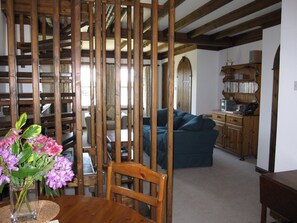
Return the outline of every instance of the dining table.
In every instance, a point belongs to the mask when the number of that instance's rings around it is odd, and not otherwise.
[[[45,201],[50,202],[55,205],[53,206],[44,207],[43,212],[48,213],[55,210],[57,214],[53,217],[42,222],[65,223],[83,223],[81,222],[90,223],[144,223],[148,223],[152,222],[150,219],[146,218],[133,209],[126,206],[113,201],[98,197],[85,196],[81,195],[63,195],[63,196],[52,198],[46,198]],[[5,205],[9,205],[9,201],[0,203],[0,208]],[[37,221],[32,221],[32,223],[38,222],[39,218],[37,215]]]

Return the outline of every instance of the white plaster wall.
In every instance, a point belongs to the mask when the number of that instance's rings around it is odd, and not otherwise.
[[[203,50],[198,50],[197,65],[197,70],[196,87],[197,85],[196,94],[196,114],[210,114],[216,108],[217,104],[217,98],[219,86],[217,81],[220,73],[219,60],[219,52],[215,51]]]
[[[252,43],[244,44],[239,46],[233,47],[223,50],[221,50],[219,56],[219,60],[220,66],[224,66],[226,64],[226,60],[228,59],[232,61],[234,65],[238,64],[242,64],[249,63],[249,52],[253,50],[261,50],[262,48],[262,41],[257,41]]]
[[[280,43],[280,25],[263,30],[263,35],[262,61],[261,90],[261,96],[260,101],[261,105],[260,110],[259,133],[258,147],[257,166],[258,167],[265,170],[268,170],[269,160],[270,140],[271,118],[272,99],[273,79],[273,66],[275,55]]]
[[[282,0],[282,14],[281,37],[280,64],[279,94],[278,113],[278,122],[276,148],[275,169],[276,172],[288,170],[297,169],[297,135],[296,131],[297,121],[297,92],[294,88],[294,82],[297,81],[297,44],[296,40],[297,32],[297,28],[296,24],[297,18],[297,1],[289,0]]]

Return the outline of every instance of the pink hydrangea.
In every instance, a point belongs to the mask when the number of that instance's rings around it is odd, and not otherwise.
[[[62,146],[58,144],[57,143],[54,139],[50,138],[47,137],[43,135],[40,135],[33,139],[27,141],[33,144],[33,151],[37,151],[37,153],[45,153],[51,156],[54,156],[62,152]]]

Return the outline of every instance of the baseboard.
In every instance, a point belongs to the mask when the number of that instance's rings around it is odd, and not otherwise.
[[[260,173],[263,174],[268,173],[270,172],[257,166],[255,167],[255,171]]]

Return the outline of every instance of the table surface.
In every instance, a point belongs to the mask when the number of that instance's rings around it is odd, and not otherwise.
[[[107,130],[107,138],[110,143],[114,143],[115,141],[115,130]],[[122,143],[127,142],[128,142],[128,129],[121,129],[121,141]],[[131,134],[131,140],[133,143],[133,131]]]
[[[293,222],[297,222],[297,215],[296,211],[297,203],[297,170],[291,170],[293,171],[288,171],[273,173],[264,174],[260,176],[260,201],[262,204],[262,211],[261,222],[266,222],[266,207],[270,208],[274,211],[283,216],[293,221]]]
[[[152,221],[142,216],[134,210],[126,206],[119,204],[115,202],[106,200],[102,198],[77,195],[68,195],[48,200],[52,200],[60,206],[60,212],[53,220],[57,220],[61,223],[79,223],[83,222],[94,223],[101,223],[105,222],[114,223],[151,223]]]

